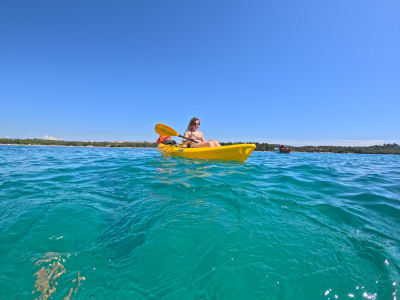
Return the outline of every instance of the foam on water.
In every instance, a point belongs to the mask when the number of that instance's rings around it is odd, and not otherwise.
[[[136,299],[267,299],[396,299],[400,273],[400,156],[381,155],[318,154],[294,153],[289,155],[255,152],[244,165],[240,163],[199,161],[162,157],[155,149],[131,149],[1,146],[0,154],[0,299],[91,299],[129,298]]]

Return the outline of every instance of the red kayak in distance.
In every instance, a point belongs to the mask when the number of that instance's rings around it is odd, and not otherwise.
[[[278,153],[289,153],[291,152],[291,148],[283,145],[278,146],[280,147],[275,148],[275,152]]]

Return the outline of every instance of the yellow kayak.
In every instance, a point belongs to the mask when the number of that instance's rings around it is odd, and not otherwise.
[[[256,144],[239,144],[226,146],[214,147],[190,148],[183,147],[179,145],[172,145],[158,144],[157,150],[165,156],[180,157],[195,159],[225,160],[226,161],[236,161],[243,162],[249,157],[256,147]]]

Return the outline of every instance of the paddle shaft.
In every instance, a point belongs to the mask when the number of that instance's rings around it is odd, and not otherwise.
[[[179,134],[178,137],[180,137],[184,139],[189,140],[196,143],[199,143],[199,141],[194,140],[190,138],[185,137]]]

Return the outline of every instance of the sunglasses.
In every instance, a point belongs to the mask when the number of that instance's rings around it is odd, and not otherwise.
[[[196,122],[196,123],[193,124],[195,125],[200,125],[200,122]]]

